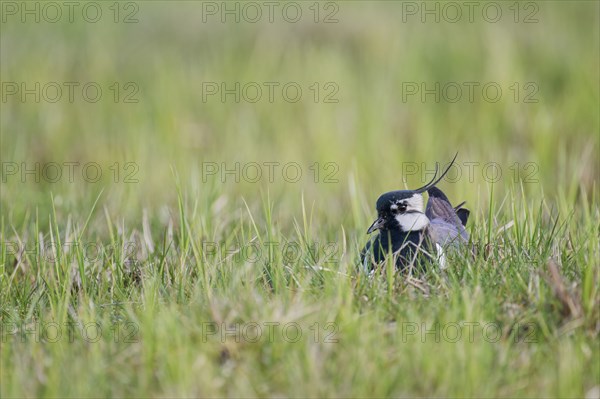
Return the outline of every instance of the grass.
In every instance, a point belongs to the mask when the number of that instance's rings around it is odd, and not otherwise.
[[[514,23],[510,2],[499,2],[506,17],[497,23],[402,20],[402,2],[339,2],[338,23],[313,23],[311,3],[300,3],[305,17],[299,22],[220,23],[218,18],[203,23],[201,2],[138,2],[137,24],[113,23],[110,5],[102,3],[105,18],[97,23],[23,23],[10,17],[0,25],[1,82],[81,82],[97,82],[104,94],[95,104],[78,97],[53,102],[10,96],[2,103],[0,124],[2,168],[0,228],[0,397],[141,397],[308,396],[569,397],[597,397],[600,389],[599,194],[599,8],[596,2],[539,2],[535,24]],[[465,199],[472,212],[468,225],[476,255],[453,254],[445,271],[433,268],[424,275],[396,275],[388,264],[372,279],[362,273],[356,263],[379,193],[424,184],[436,161],[447,162],[458,150],[460,174],[439,184],[455,204]],[[202,96],[205,82],[298,84],[304,94],[295,104],[279,97],[254,103]],[[504,92],[496,103],[479,96],[454,102],[405,96],[406,83],[431,86],[453,82],[496,83]],[[131,87],[138,88],[136,104],[121,101]],[[103,171],[96,183],[92,169],[82,176],[84,164]],[[63,166],[61,178],[53,178],[51,162]],[[114,81],[120,83],[119,101],[114,102]],[[239,174],[220,174],[239,163]],[[533,86],[535,103],[523,102]],[[76,161],[72,180],[66,165]],[[323,102],[337,87],[333,103]],[[321,17],[331,10],[320,3]],[[263,175],[254,180],[257,163]]]

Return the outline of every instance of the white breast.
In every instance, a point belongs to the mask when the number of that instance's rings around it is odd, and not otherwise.
[[[445,270],[447,266],[446,262],[445,253],[444,249],[443,248],[440,244],[436,243],[436,249],[438,257],[438,261],[442,270]]]

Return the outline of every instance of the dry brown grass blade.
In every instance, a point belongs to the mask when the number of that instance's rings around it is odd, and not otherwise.
[[[562,305],[562,312],[564,316],[569,317],[569,316],[575,319],[583,316],[583,308],[581,302],[578,297],[569,290],[566,285],[558,265],[554,259],[549,259],[547,265],[548,273],[545,277]]]

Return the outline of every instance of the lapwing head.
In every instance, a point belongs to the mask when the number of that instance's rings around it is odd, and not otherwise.
[[[413,190],[400,190],[388,192],[381,195],[377,200],[376,207],[378,217],[368,229],[367,235],[377,230],[391,230],[398,229],[403,232],[407,232],[423,230],[429,223],[429,220],[423,212],[423,206],[424,202],[422,193],[434,186],[446,175],[456,159],[456,154],[455,157],[443,173],[438,178],[438,165],[436,162],[436,169],[433,179],[423,187]]]

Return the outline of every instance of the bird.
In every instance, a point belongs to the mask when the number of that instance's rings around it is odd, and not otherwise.
[[[361,266],[368,272],[373,272],[376,266],[384,261],[390,254],[395,257],[396,270],[405,271],[410,267],[415,267],[420,270],[433,261],[437,261],[442,269],[447,268],[446,255],[448,249],[457,248],[469,242],[469,235],[465,227],[471,212],[464,207],[465,201],[453,207],[445,193],[436,186],[448,172],[454,163],[457,153],[444,172],[437,178],[438,168],[437,162],[433,179],[423,187],[413,190],[397,190],[382,194],[376,202],[377,218],[367,230],[367,235],[379,230],[375,239],[369,241],[361,252]],[[423,192],[427,192],[429,197],[425,210],[423,210]]]

